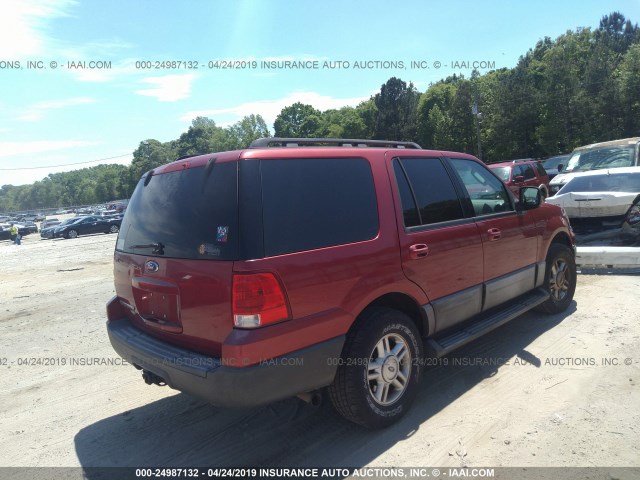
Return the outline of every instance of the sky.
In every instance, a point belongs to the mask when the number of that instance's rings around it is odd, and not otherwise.
[[[0,5],[0,185],[33,183],[52,173],[94,166],[103,163],[131,163],[132,153],[143,140],[154,139],[164,142],[178,138],[197,116],[206,116],[221,126],[231,125],[250,113],[262,115],[273,134],[273,122],[281,109],[298,101],[322,110],[356,105],[377,92],[393,76],[412,83],[423,93],[431,83],[456,73],[469,76],[475,66],[482,74],[492,69],[515,66],[520,56],[546,36],[553,38],[580,27],[597,27],[601,16],[617,10],[634,22],[640,22],[640,0],[539,0],[535,2],[496,0],[326,0],[319,2],[300,0],[109,0],[1,0]]]

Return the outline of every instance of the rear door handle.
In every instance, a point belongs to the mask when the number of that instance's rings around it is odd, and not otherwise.
[[[487,231],[487,232],[489,236],[489,241],[495,241],[500,239],[501,237],[501,230],[497,228],[492,228]]]
[[[427,256],[429,252],[429,247],[425,244],[415,244],[410,246],[410,255],[412,259],[418,259],[423,258]]]

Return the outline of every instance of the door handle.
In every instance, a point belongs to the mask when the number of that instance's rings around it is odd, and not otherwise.
[[[412,259],[418,259],[423,258],[427,256],[429,252],[429,247],[425,244],[415,244],[410,246],[409,251],[410,249],[410,255]]]
[[[500,239],[501,237],[501,230],[497,228],[492,228],[487,231],[487,232],[489,236],[489,241],[495,241]]]

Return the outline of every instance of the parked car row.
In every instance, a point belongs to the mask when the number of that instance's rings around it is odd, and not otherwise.
[[[46,220],[47,215],[62,215],[66,214],[87,215],[99,215],[106,211],[114,213],[123,213],[126,209],[129,200],[120,200],[106,203],[80,207],[68,208],[60,208],[54,212],[53,209],[47,209],[47,213],[42,212],[30,213],[6,213],[0,212],[0,223],[17,222],[30,221],[37,222],[41,222]]]
[[[16,215],[0,215],[0,223],[7,223],[16,222],[20,223],[25,222],[38,222],[43,221],[46,217],[42,214],[20,214]]]
[[[41,238],[45,239],[60,238],[75,238],[81,235],[100,233],[118,233],[122,220],[122,215],[108,216],[80,216],[71,218],[63,221],[56,225],[51,226],[41,230]]]

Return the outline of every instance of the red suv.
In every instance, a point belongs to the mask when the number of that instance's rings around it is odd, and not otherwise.
[[[503,162],[488,165],[508,186],[516,196],[519,194],[519,189],[524,186],[536,187],[540,189],[543,199],[549,195],[549,185],[550,179],[542,164],[532,159],[524,159],[522,160],[514,160],[510,162]]]
[[[571,304],[576,284],[574,237],[560,207],[542,203],[537,188],[522,188],[518,200],[480,160],[467,154],[424,150],[414,143],[358,140],[268,138],[257,140],[246,150],[203,155],[179,160],[148,172],[141,179],[129,203],[116,243],[114,266],[116,296],[107,305],[109,339],[117,353],[141,370],[147,384],[165,384],[221,406],[248,407],[298,395],[305,400],[316,399],[326,386],[336,410],[348,419],[372,429],[389,425],[405,413],[416,396],[425,359],[447,353],[531,309],[557,314]]]

